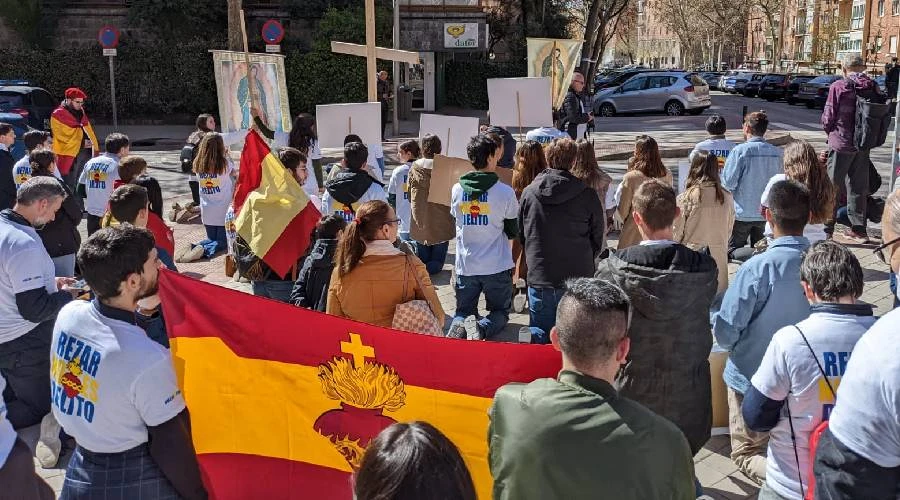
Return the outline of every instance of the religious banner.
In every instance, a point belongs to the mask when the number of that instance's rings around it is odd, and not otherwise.
[[[287,93],[283,55],[249,53],[250,67],[250,83],[248,81],[246,53],[212,50],[220,118],[220,126],[223,133],[228,133],[249,129],[253,122],[250,111],[251,103],[259,110],[261,119],[268,127],[277,132],[289,132],[291,127],[291,118]],[[256,92],[251,92],[250,84],[254,86]]]
[[[575,70],[579,65],[583,41],[579,40],[535,38],[527,38],[528,72],[528,77],[546,77],[551,79],[551,89],[553,108],[558,110],[562,105]]]
[[[561,368],[560,355],[551,346],[471,341],[406,333],[344,319],[227,289],[164,270],[159,285],[176,373],[190,413],[193,441],[205,484],[211,499],[281,498],[352,499],[351,473],[358,467],[367,445],[381,430],[396,422],[428,421],[458,446],[474,481],[479,498],[491,497],[492,481],[488,463],[488,412],[495,390],[508,382],[527,382],[544,377],[555,377]]]

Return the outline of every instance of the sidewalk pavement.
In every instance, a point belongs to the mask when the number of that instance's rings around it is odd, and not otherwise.
[[[740,473],[729,458],[730,444],[727,434],[713,437],[694,458],[697,477],[703,486],[708,499],[755,499],[758,487]],[[155,150],[139,152],[151,166],[150,173],[158,179],[165,195],[167,214],[173,200],[185,204],[190,198],[186,175],[179,172],[178,151]],[[863,300],[876,306],[876,315],[883,315],[892,308],[893,296],[888,287],[888,270],[867,247],[850,245],[863,266],[865,281]],[[178,265],[180,271],[189,276],[226,287],[250,293],[250,284],[235,281],[224,274],[224,255],[212,259]],[[452,243],[442,272],[432,278],[445,311],[449,313],[455,310],[454,290],[450,282],[456,246]],[[205,239],[205,232],[198,216],[186,223],[174,224],[176,248]],[[42,469],[35,460],[35,468],[54,488],[58,495],[61,488],[69,452],[55,469]],[[527,311],[526,314],[511,313],[509,325],[495,340],[516,342],[518,328],[529,325]],[[395,155],[397,141],[389,140],[384,143],[387,165],[385,179],[397,163]],[[628,166],[623,162],[613,163],[603,163],[603,167],[618,183]],[[36,426],[20,431],[20,434],[33,449],[39,431]],[[688,134],[678,132],[681,141],[695,140]],[[677,160],[667,160],[666,165],[676,171]],[[881,235],[878,227],[871,227],[873,237]],[[732,263],[729,268],[732,277],[738,267]],[[322,151],[328,156],[334,156],[337,151]],[[613,248],[617,242],[613,237],[609,243]],[[481,311],[485,310],[483,299],[479,305]],[[647,132],[663,138],[663,134]],[[81,228],[84,236],[84,223]]]

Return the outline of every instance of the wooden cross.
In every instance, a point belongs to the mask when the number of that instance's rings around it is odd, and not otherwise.
[[[360,369],[364,366],[365,358],[374,358],[375,354],[374,348],[371,346],[364,345],[359,334],[354,333],[350,333],[350,342],[341,341],[340,344],[342,353],[351,355],[353,362],[354,368]]]
[[[406,51],[377,47],[375,37],[375,0],[365,0],[366,44],[362,45],[331,41],[332,52],[336,53],[367,57],[367,86],[368,102],[375,102],[379,100],[377,93],[377,71],[376,60],[378,59],[415,64],[419,64],[419,56],[417,52]],[[399,75],[394,75],[395,79]]]

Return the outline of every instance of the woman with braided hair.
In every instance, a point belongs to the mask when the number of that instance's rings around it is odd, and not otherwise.
[[[57,277],[73,277],[75,272],[75,258],[80,242],[80,237],[77,228],[82,218],[82,211],[77,200],[65,182],[60,179],[60,183],[67,193],[60,209],[56,214],[55,219],[40,227],[35,228],[54,264]],[[43,176],[59,178],[56,174],[57,166],[57,155],[48,149],[36,149],[29,156],[32,177]]]

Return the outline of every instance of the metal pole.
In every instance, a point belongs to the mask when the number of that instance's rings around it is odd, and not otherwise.
[[[898,187],[896,183],[898,175],[898,169],[900,169],[900,146],[900,86],[898,86],[898,92],[896,96],[895,109],[895,125],[893,145],[891,152],[891,174],[889,187],[889,191],[892,192]]]
[[[400,74],[400,63],[397,61],[392,61],[393,92],[394,98],[392,120],[393,124],[392,128],[394,137],[399,135],[399,95],[398,91]],[[393,5],[393,48],[400,50],[400,34],[399,30],[400,10],[400,0],[394,0]]]
[[[114,56],[109,56],[109,73],[110,77],[111,99],[113,119],[114,130],[118,131],[117,109],[116,100],[116,96],[114,70]]]

